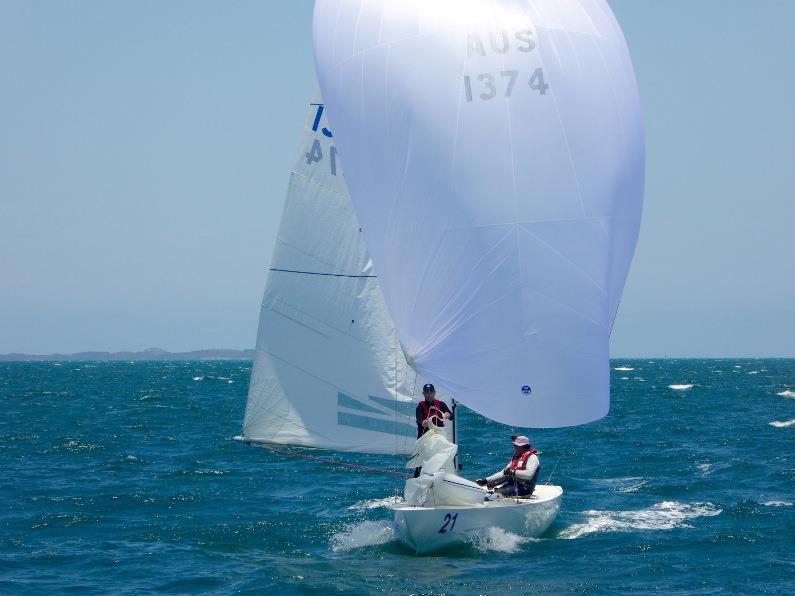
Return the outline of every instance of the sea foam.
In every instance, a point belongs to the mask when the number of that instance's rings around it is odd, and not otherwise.
[[[384,520],[379,521],[366,521],[346,526],[344,530],[334,534],[331,538],[331,546],[333,551],[347,551],[360,548],[384,544],[395,540],[395,533],[392,523]]]
[[[619,367],[614,367],[614,370],[619,371],[633,371],[634,369],[633,367],[621,366],[617,366]]]
[[[671,384],[673,385],[668,385],[668,389],[669,388],[676,391],[685,391],[690,389],[694,387],[694,384]]]
[[[795,399],[795,391],[788,390],[784,390],[776,394],[776,395],[787,398]]]
[[[360,511],[381,508],[385,508],[393,504],[399,503],[403,503],[403,498],[399,496],[391,496],[386,498],[374,499],[360,502],[348,507],[349,510]]]
[[[472,533],[469,538],[469,542],[480,552],[494,552],[509,553],[514,552],[520,548],[523,544],[534,541],[541,541],[537,538],[523,537],[499,528],[492,527],[484,530]]]
[[[591,510],[583,512],[587,518],[586,522],[568,527],[559,534],[559,538],[568,539],[575,539],[589,534],[603,532],[626,532],[636,530],[668,530],[679,528],[691,527],[687,522],[692,519],[715,516],[722,513],[722,509],[708,502],[691,504],[672,501],[664,501],[647,509],[627,511],[603,511]]]
[[[795,419],[791,419],[793,420],[783,421],[773,421],[768,424],[773,427],[782,428],[794,426],[795,426]]]

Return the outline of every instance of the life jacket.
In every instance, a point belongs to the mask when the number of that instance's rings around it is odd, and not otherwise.
[[[519,456],[515,455],[512,457],[511,462],[509,468],[511,471],[520,470],[525,470],[527,465],[527,461],[529,457],[538,453],[536,449],[530,449],[524,453]]]
[[[423,420],[428,419],[431,415],[431,410],[436,410],[438,413],[437,419],[434,423],[436,426],[443,427],[444,425],[441,406],[441,402],[436,399],[433,400],[433,404],[430,406],[424,398],[420,403],[423,413]]]

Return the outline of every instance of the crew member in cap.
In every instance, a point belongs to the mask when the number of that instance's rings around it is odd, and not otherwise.
[[[428,431],[429,425],[431,423],[438,427],[444,427],[444,419],[451,419],[452,413],[446,404],[440,400],[436,399],[435,386],[429,383],[423,386],[423,399],[417,406],[415,411],[417,428],[417,435],[418,439]],[[419,477],[421,468],[417,467],[414,471],[414,478]]]
[[[436,399],[436,392],[433,384],[428,383],[423,386],[423,400],[417,405],[416,410],[417,438],[421,437],[428,429],[429,423],[433,423],[435,426],[444,427],[444,420],[451,418],[452,413],[446,404],[440,400]]]
[[[508,466],[487,478],[482,478],[475,481],[478,485],[492,487],[495,492],[507,497],[516,496],[531,496],[535,488],[540,467],[540,462],[536,451],[531,445],[527,437],[523,436],[513,436],[514,454]]]

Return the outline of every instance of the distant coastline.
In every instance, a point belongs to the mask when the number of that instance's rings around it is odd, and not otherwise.
[[[18,353],[0,354],[0,361],[148,361],[189,360],[253,360],[254,350],[211,349],[185,352],[170,352],[157,348],[150,348],[142,351],[104,352],[95,351],[66,354],[59,354],[35,355]]]

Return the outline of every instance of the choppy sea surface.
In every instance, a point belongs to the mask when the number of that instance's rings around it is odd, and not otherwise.
[[[658,592],[692,594],[739,593],[795,594],[795,360],[613,360],[613,403],[608,417],[584,427],[526,431],[541,453],[542,479],[565,487],[560,516],[545,536],[532,540],[502,532],[487,532],[442,555],[419,557],[396,541],[386,504],[402,489],[399,479],[281,455],[233,441],[241,426],[250,368],[250,362],[46,362],[0,363],[0,593],[84,592],[89,593],[228,593],[232,592],[469,594]],[[459,410],[459,435],[465,476],[473,478],[495,471],[510,457],[509,429],[463,409]],[[380,456],[329,454],[351,462],[401,470],[402,460]]]

